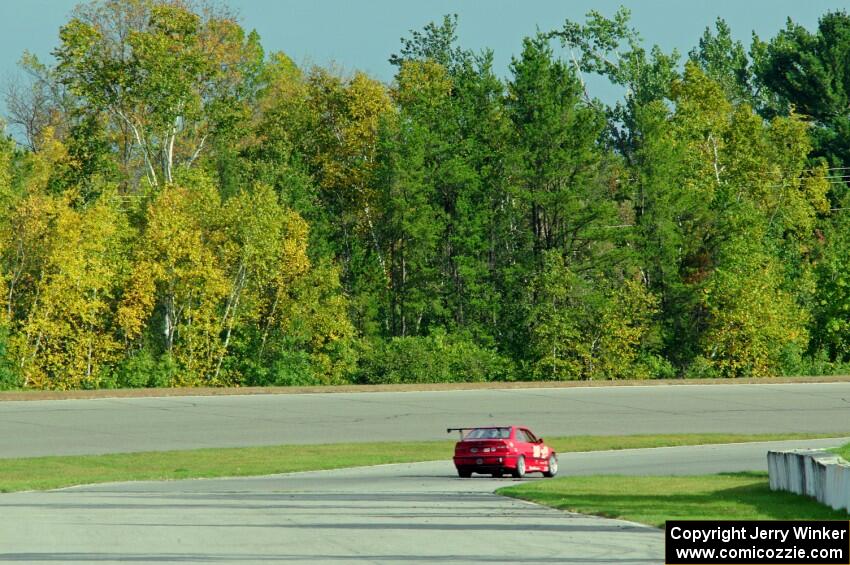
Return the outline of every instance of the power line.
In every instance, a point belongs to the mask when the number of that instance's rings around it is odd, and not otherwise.
[[[801,169],[798,174],[802,175],[806,173],[815,173],[823,171],[850,171],[850,167],[833,167],[825,169],[817,168]],[[780,170],[776,170],[774,171],[763,171],[755,174],[762,176],[782,176],[785,172]],[[840,176],[850,176],[850,172],[844,174],[840,173]],[[828,174],[824,176],[837,176]]]

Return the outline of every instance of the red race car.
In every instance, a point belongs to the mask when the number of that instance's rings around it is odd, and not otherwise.
[[[526,428],[517,426],[492,426],[490,427],[458,428],[448,428],[446,432],[459,431],[462,439],[456,444],[453,462],[460,477],[467,478],[473,473],[490,474],[495,477],[502,477],[506,472],[519,479],[529,472],[540,472],[546,477],[554,477],[558,471],[557,453]]]

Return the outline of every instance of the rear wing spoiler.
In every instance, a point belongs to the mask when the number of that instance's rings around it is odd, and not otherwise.
[[[461,440],[463,440],[465,431],[476,429],[476,427],[457,427],[453,428],[448,428],[446,429],[446,433],[457,432],[459,432],[459,436]]]

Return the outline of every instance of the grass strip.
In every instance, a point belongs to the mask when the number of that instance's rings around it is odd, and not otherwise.
[[[767,441],[800,440],[839,437],[848,437],[848,432],[815,433],[735,434],[703,433],[679,434],[591,436],[545,437],[545,442],[559,453],[648,448],[737,443],[747,443]]]
[[[809,498],[785,492],[774,492],[769,489],[767,472],[746,472],[699,476],[591,476],[569,477],[527,483],[499,489],[498,494],[530,501],[562,510],[627,520],[663,528],[665,520],[847,520],[850,516],[846,512],[833,510]]]
[[[124,453],[76,456],[58,456],[10,459],[0,459],[0,492],[11,492],[25,490],[43,490],[75,485],[122,481],[155,480],[250,476],[373,465],[424,461],[445,458],[451,453],[452,442],[439,441],[435,442],[395,442],[309,445],[288,445],[238,448],[217,448],[175,451]]]
[[[833,449],[832,451],[847,461],[850,461],[850,442],[838,448]]]
[[[178,451],[147,452],[94,455],[0,459],[0,492],[50,489],[82,484],[128,481],[250,476],[384,464],[451,459],[454,440],[443,441],[325,444],[203,449]],[[809,439],[847,435],[848,434],[771,434],[749,435],[721,434],[690,434],[551,437],[546,441],[560,453],[584,451],[797,439]]]

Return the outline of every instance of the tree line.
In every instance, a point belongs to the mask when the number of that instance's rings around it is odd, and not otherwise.
[[[850,15],[827,12],[812,31],[790,21],[775,37],[742,45],[722,19],[707,29],[687,56],[644,45],[623,8],[609,18],[596,12],[525,39],[505,78],[494,73],[492,51],[467,51],[456,40],[457,18],[450,16],[410,33],[390,57],[396,75],[389,85],[361,73],[295,65],[284,53],[264,53],[257,33],[245,31],[225,7],[174,0],[100,0],[79,6],[64,27],[50,63],[24,52],[25,78],[6,87],[7,123],[18,134],[0,143],[0,387],[53,389],[158,386],[224,386],[462,381],[774,376],[846,372],[850,358],[850,196]],[[612,106],[593,97],[584,79],[596,73],[625,92]]]

